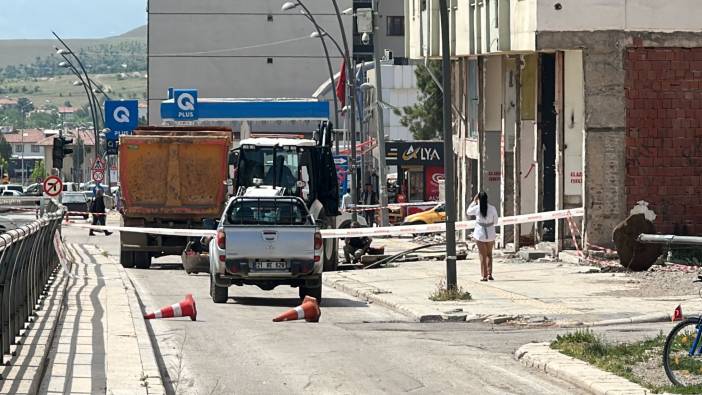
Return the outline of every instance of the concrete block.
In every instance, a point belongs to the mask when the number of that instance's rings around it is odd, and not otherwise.
[[[538,259],[547,257],[550,253],[548,251],[534,250],[521,250],[518,252],[518,256],[522,259],[528,261],[532,261]]]

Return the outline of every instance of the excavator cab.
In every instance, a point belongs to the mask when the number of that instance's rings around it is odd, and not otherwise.
[[[267,185],[285,188],[285,194],[302,198],[310,208],[315,201],[320,202],[324,208],[326,216],[340,215],[339,210],[338,179],[331,148],[332,142],[331,124],[323,122],[315,133],[314,139],[274,138],[267,137],[244,139],[230,155],[230,165],[233,169],[234,189],[259,185]]]

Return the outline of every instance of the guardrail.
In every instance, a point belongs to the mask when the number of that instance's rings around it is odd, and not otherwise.
[[[52,274],[58,269],[59,261],[53,243],[54,234],[60,229],[64,208],[55,201],[48,201],[46,212],[42,217],[28,224],[0,234],[0,365],[4,363],[3,356],[11,352],[10,346],[16,343],[17,338],[30,322],[30,318],[41,308],[42,295],[46,295],[52,279]]]

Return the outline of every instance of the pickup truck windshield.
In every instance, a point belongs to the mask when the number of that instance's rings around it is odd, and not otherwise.
[[[233,202],[230,206],[227,212],[226,217],[227,224],[234,225],[304,225],[309,223],[309,217],[306,208],[298,201],[294,199],[244,199]]]

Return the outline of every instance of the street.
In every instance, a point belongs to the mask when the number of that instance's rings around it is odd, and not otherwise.
[[[518,394],[581,393],[571,385],[524,367],[513,360],[512,354],[517,347],[532,340],[548,340],[556,335],[551,331],[495,330],[488,324],[445,323],[429,324],[409,322],[407,318],[326,287],[320,323],[314,324],[303,322],[271,323],[272,318],[281,312],[298,304],[297,289],[280,287],[269,293],[254,287],[232,287],[228,304],[216,306],[208,296],[208,275],[186,275],[179,264],[180,256],[159,258],[150,270],[128,269],[128,274],[133,281],[147,312],[179,301],[188,293],[192,293],[197,303],[198,319],[195,323],[186,318],[148,321],[157,343],[157,352],[163,357],[174,393],[190,394],[265,393],[386,393],[407,392],[430,393],[513,393]],[[87,231],[66,227],[63,232],[70,243],[95,243],[116,260],[119,256],[118,235],[87,237]]]

